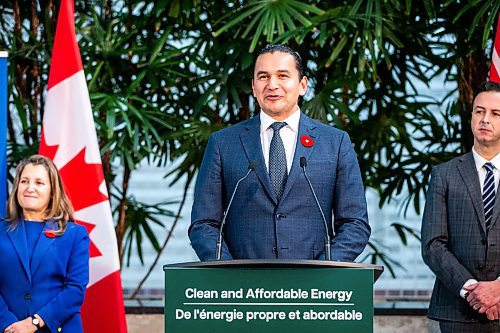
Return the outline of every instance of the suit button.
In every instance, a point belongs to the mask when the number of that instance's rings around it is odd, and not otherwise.
[[[31,296],[30,293],[26,293],[24,296],[25,300],[30,300]]]
[[[274,255],[275,254],[277,253],[277,247],[273,247],[272,251]]]
[[[479,264],[477,265],[477,269],[481,271],[484,270],[485,267],[483,266],[485,265]]]
[[[276,219],[278,220],[282,219],[286,217],[284,214],[279,213],[276,215]]]

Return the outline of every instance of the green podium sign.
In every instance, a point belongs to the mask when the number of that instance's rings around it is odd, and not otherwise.
[[[382,270],[380,266],[340,263],[320,264],[316,261],[287,261],[283,262],[240,260],[211,265],[204,263],[165,266],[165,332],[172,333],[183,332],[215,332],[219,333],[270,332],[304,333],[317,331],[323,329],[327,332],[373,332],[373,282]]]

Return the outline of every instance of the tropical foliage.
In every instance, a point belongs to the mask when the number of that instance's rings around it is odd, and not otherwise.
[[[251,95],[252,66],[256,51],[269,43],[286,43],[299,51],[307,65],[306,73],[312,84],[301,106],[305,113],[348,132],[355,146],[366,185],[380,193],[380,207],[403,193],[409,193],[404,207],[411,205],[419,212],[432,166],[467,151],[472,143],[469,122],[473,88],[487,78],[492,38],[500,9],[498,0],[469,1],[447,0],[400,1],[394,0],[321,1],[274,0],[234,1],[167,0],[155,1],[90,1],[76,0],[76,24],[83,61],[85,65],[107,180],[121,185],[111,188],[121,255],[130,256],[134,239],[140,254],[142,234],[161,252],[162,246],[146,225],[156,223],[155,214],[166,214],[165,207],[155,208],[134,201],[127,189],[131,175],[141,162],[169,165],[175,160],[174,181],[186,181],[185,188],[194,180],[210,133],[248,118],[259,111]],[[33,1],[5,0],[0,5],[0,49],[10,50],[9,161],[11,165],[37,149],[58,1]],[[428,87],[438,79],[450,91],[442,98],[423,94],[418,87]],[[372,261],[390,262],[372,242]],[[415,231],[398,225],[394,227],[403,242]],[[134,224],[127,222],[127,207],[134,215]],[[179,211],[186,201],[180,200]]]

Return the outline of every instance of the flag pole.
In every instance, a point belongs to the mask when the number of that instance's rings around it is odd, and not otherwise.
[[[8,76],[7,69],[8,51],[0,51],[0,218],[5,217],[6,215],[7,185],[7,116],[8,96],[7,92],[8,88]]]

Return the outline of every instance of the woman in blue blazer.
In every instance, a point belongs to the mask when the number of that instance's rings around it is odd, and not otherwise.
[[[54,163],[48,158],[36,154],[18,165],[11,195],[8,202],[6,221],[0,223],[0,333],[65,332],[78,333],[83,332],[80,314],[80,309],[83,302],[88,279],[89,261],[89,238],[85,228],[73,223],[73,208],[64,191],[60,176]]]

